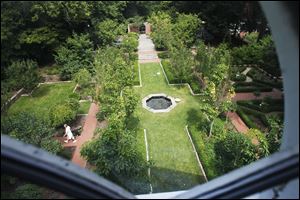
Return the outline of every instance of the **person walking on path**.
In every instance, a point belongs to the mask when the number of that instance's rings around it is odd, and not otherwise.
[[[75,140],[75,138],[72,132],[71,131],[70,125],[69,127],[67,124],[64,124],[65,130],[64,138],[65,137],[67,136],[67,140],[63,141],[66,143],[70,142],[69,141],[69,140],[73,140],[73,144],[74,143],[78,140]]]

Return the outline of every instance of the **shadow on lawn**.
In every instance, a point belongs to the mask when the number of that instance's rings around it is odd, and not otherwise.
[[[110,178],[110,180],[118,184],[127,190],[136,195],[141,194],[150,194],[150,182],[151,184],[153,189],[153,193],[164,192],[168,192],[180,190],[184,190],[189,189],[197,185],[205,182],[204,177],[197,174],[192,174],[164,168],[155,167],[151,167],[151,178],[149,183],[149,180],[147,175],[147,171],[143,171],[143,174],[139,176],[131,177],[124,175],[118,175],[113,178]]]
[[[205,130],[205,132],[208,128],[208,124],[207,120],[204,115],[201,111],[202,110],[197,110],[193,108],[189,110],[188,109],[187,115],[188,115],[186,120],[188,125],[190,126],[194,126],[199,130]]]
[[[197,185],[205,182],[205,180],[203,176],[198,174],[194,174],[163,168],[156,167],[152,167],[151,170],[151,181],[154,193],[161,192],[166,192],[189,189]]]
[[[32,94],[32,98],[33,97],[37,98],[45,96],[50,92],[50,87],[52,86],[48,85],[47,85],[40,87],[35,90]]]

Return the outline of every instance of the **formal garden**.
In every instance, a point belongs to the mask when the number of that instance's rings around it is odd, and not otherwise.
[[[196,2],[192,5],[188,2],[121,2],[117,1],[111,2],[50,2],[1,2],[1,97],[1,132],[23,142],[34,145],[68,160],[72,160],[76,148],[79,148],[81,158],[87,162],[86,168],[120,185],[134,194],[143,194],[184,190],[206,182],[271,154],[279,150],[283,128],[284,104],[282,79],[274,43],[263,14],[257,2],[246,4],[242,2],[220,2],[208,3]],[[62,195],[36,185],[6,175],[1,178],[1,198],[55,198]],[[72,127],[78,140],[84,140],[83,129],[90,112],[93,108],[93,104],[100,108],[96,115],[97,125],[91,137],[86,140],[82,146],[65,146],[61,139],[64,133],[63,125],[67,123]],[[227,116],[229,112],[236,113],[244,124],[247,132],[239,132],[233,120]],[[242,11],[248,5],[256,13],[243,24],[239,24],[245,15]],[[147,21],[151,26],[151,32],[146,34],[143,25]],[[166,96],[161,99],[151,98],[155,101],[150,104],[151,95]],[[134,32],[129,31],[129,25],[137,27]],[[159,107],[154,109],[146,107],[151,105]],[[15,17],[21,20],[10,23]],[[14,100],[10,100],[14,94],[18,94]],[[172,107],[165,110],[159,106]],[[241,37],[242,32],[247,34]]]

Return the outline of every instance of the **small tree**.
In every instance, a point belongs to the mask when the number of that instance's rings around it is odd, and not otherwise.
[[[73,79],[79,86],[83,88],[87,86],[88,86],[91,81],[91,75],[87,69],[80,69],[78,72],[73,75]]]
[[[164,12],[158,11],[159,12],[152,13],[152,14],[149,18],[149,22],[151,23],[152,27],[152,31],[151,36],[156,47],[156,48],[161,49],[165,49],[169,47],[173,37],[171,36],[173,35],[172,30],[172,26],[171,19],[170,15]]]
[[[118,35],[120,35],[124,33],[123,27],[116,21],[109,19],[107,19],[101,22],[96,25],[96,34],[98,38],[98,40],[101,46],[111,45],[116,39]]]
[[[20,60],[22,61],[18,61],[12,62],[12,64],[6,69],[6,73],[8,76],[8,82],[10,86],[10,88],[15,89],[19,89],[23,87],[26,91],[29,91],[36,87],[40,79],[38,72],[38,66],[36,62],[31,60]]]
[[[198,15],[188,14],[179,14],[176,19],[176,21],[173,27],[173,32],[176,38],[180,39],[187,47],[189,47],[193,45],[196,39],[197,32],[199,31],[201,23],[200,24],[201,20],[196,16]]]
[[[171,47],[170,52],[170,62],[172,66],[173,72],[177,80],[179,80],[180,83],[186,82],[191,78],[192,70],[192,66],[194,65],[191,52],[178,40],[176,46],[177,47]]]

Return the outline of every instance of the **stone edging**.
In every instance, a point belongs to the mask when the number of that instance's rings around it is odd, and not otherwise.
[[[182,85],[187,85],[190,91],[190,93],[194,96],[204,95],[201,93],[197,93],[195,94],[190,86],[190,84],[188,83],[174,84],[170,84],[165,72],[165,71],[161,63],[160,61],[159,63],[166,79],[169,86]]]
[[[146,153],[146,161],[149,162],[149,152],[148,145],[147,136],[147,132],[145,128],[144,131],[144,137],[145,141]],[[150,167],[148,167],[148,172],[149,182],[150,180],[151,175],[150,171]],[[151,183],[151,182],[149,183],[150,187],[150,195],[153,191],[153,189]]]
[[[142,103],[143,108],[144,108],[151,112],[156,113],[163,113],[170,112],[177,104],[174,98],[163,93],[158,93],[160,94],[151,94],[143,98]],[[162,96],[171,100],[172,104],[172,105],[165,109],[158,109],[156,110],[149,107],[148,108],[147,101],[147,100],[153,97],[157,97],[158,96]]]
[[[197,160],[201,171],[204,177],[206,182],[208,182],[206,175],[200,160],[197,152],[191,137],[189,132],[188,129],[188,125],[186,125],[185,128],[187,134],[192,145],[194,153],[195,153],[196,157]]]
[[[20,96],[22,96],[23,91],[24,93],[24,88],[22,88],[16,92],[9,100],[5,102],[1,108],[1,112],[12,103],[17,100]]]
[[[32,95],[33,91],[37,88],[41,86],[40,85],[52,84],[65,83],[69,83],[73,81],[57,81],[55,82],[48,82],[38,83],[38,85],[28,94],[23,94],[20,96],[28,96]],[[74,88],[72,93],[74,93],[76,89],[78,86],[78,84],[76,84],[75,88]]]
[[[139,85],[132,86],[135,87],[142,87],[142,83],[141,74],[140,68],[140,64],[138,61],[138,65],[139,77]]]

